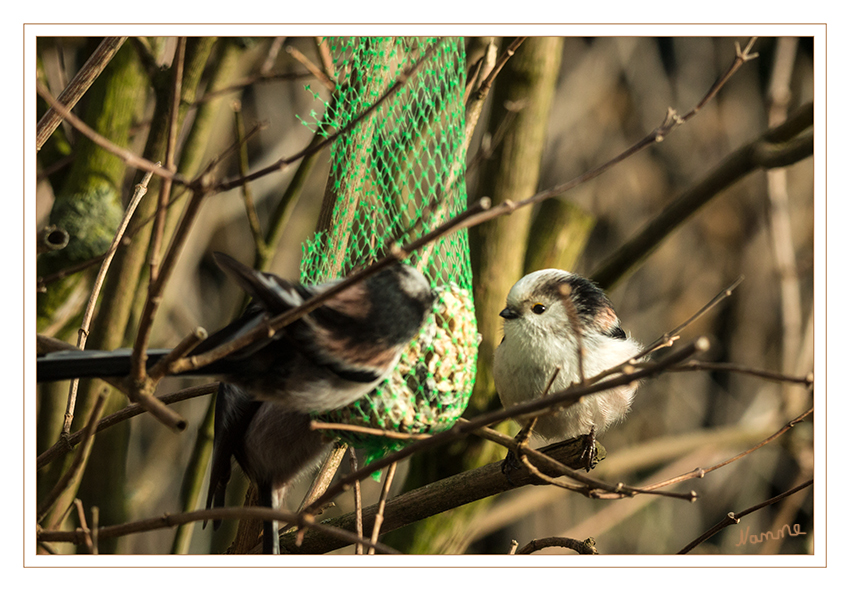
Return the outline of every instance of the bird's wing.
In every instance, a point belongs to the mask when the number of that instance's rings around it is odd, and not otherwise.
[[[317,365],[329,368],[342,377],[359,382],[372,382],[381,376],[373,370],[375,362],[389,364],[394,356],[394,351],[388,351],[382,358],[383,348],[379,336],[373,335],[374,329],[368,321],[371,305],[365,283],[359,283],[330,298],[319,307],[276,334],[273,339],[285,338],[295,345],[299,353]],[[262,309],[273,315],[282,314],[325,290],[336,282],[325,283],[319,286],[307,286],[290,283],[276,276],[255,270],[222,253],[214,253],[216,262],[231,275]],[[269,344],[272,340],[261,340],[253,346],[236,353],[230,359],[243,359]],[[355,335],[370,346],[351,347],[351,335]],[[252,328],[262,322],[260,317],[252,318]],[[240,324],[239,333],[244,329]]]
[[[239,284],[241,288],[253,298],[255,303],[271,314],[276,315],[281,314],[303,303],[318,291],[314,288],[291,283],[272,274],[260,272],[243,264],[224,253],[217,252],[213,255],[217,264],[224,270]]]

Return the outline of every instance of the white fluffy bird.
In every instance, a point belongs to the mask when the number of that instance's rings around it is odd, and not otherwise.
[[[495,387],[505,408],[543,396],[553,375],[559,369],[557,376],[548,390],[548,394],[560,392],[580,380],[578,350],[579,341],[583,349],[582,364],[584,378],[588,379],[635,356],[641,349],[640,344],[625,334],[611,303],[602,290],[590,281],[578,275],[558,269],[546,269],[527,274],[512,287],[507,297],[507,304],[500,314],[504,319],[504,338],[496,350],[494,364]],[[586,434],[597,435],[624,417],[630,408],[638,383],[629,384],[586,397],[576,404],[539,417],[533,432],[547,441],[564,440]],[[577,318],[581,333],[580,339],[570,319],[571,315]],[[569,298],[576,311],[571,312],[563,300]]]

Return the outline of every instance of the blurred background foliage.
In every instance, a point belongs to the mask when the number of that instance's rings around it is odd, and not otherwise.
[[[741,274],[746,279],[728,300],[685,331],[684,340],[702,334],[712,337],[712,359],[802,376],[813,369],[813,165],[810,157],[785,168],[752,173],[719,194],[675,230],[654,252],[615,283],[609,293],[628,333],[646,344],[681,323]],[[696,104],[735,57],[734,38],[529,38],[495,81],[468,151],[467,195],[517,200],[570,179],[618,154],[661,123],[669,105],[684,113]],[[501,336],[498,315],[508,289],[523,273],[544,266],[559,266],[588,276],[680,194],[697,183],[733,151],[756,138],[813,97],[813,55],[811,39],[762,38],[754,46],[760,57],[744,66],[700,113],[665,139],[561,197],[477,228],[471,234],[476,304],[482,340],[478,381],[468,416],[496,407],[488,363]],[[545,536],[594,537],[603,554],[672,554],[720,520],[809,479],[813,471],[812,424],[808,421],[744,459],[676,489],[700,494],[696,503],[648,495],[614,502],[591,500],[551,486],[525,487],[393,532],[384,540],[403,551],[433,553],[508,553],[511,539],[524,543]],[[247,38],[188,39],[182,93],[177,165],[190,177],[237,139],[237,121],[249,129],[261,121],[264,127],[246,143],[250,171],[264,167],[309,145],[314,135],[299,121],[330,93],[306,68],[299,54],[320,67],[324,62],[316,38]],[[611,482],[648,483],[727,459],[769,435],[812,405],[810,391],[729,372],[670,373],[642,384],[628,420],[602,437],[609,454],[592,475]],[[241,306],[243,294],[215,267],[210,254],[219,250],[288,278],[298,278],[302,243],[315,231],[328,174],[328,155],[324,150],[307,166],[265,176],[249,185],[263,232],[287,194],[292,201],[275,251],[259,257],[240,189],[213,195],[203,205],[168,286],[154,329],[152,346],[173,346],[198,325],[212,331],[226,324]],[[77,495],[87,508],[99,506],[103,525],[192,509],[192,487],[205,486],[203,450],[209,439],[208,396],[177,403],[190,428],[176,435],[145,414],[99,435]],[[38,258],[41,278],[86,260],[110,232],[140,176],[62,124],[38,153],[37,226],[63,225],[63,204],[92,200],[87,221],[91,236],[75,225],[68,248]],[[128,39],[74,111],[109,139],[153,160],[163,160],[161,130],[176,39]],[[751,516],[700,546],[697,553],[812,553],[813,503],[810,488]],[[147,285],[147,213],[141,208],[130,230],[131,246],[120,249],[88,347],[112,348],[131,345]],[[395,480],[394,493],[500,458],[504,451],[469,438],[405,462]],[[39,298],[39,332],[73,342],[95,266],[48,284]],[[163,530],[124,537],[100,549],[119,553],[220,552],[229,547],[233,524],[213,535],[206,529]],[[39,77],[56,96],[95,49],[98,38],[39,38]],[[38,388],[38,453],[55,444],[61,426],[67,383]],[[753,534],[797,523],[809,535],[738,546],[743,525]],[[74,429],[78,429],[102,383],[83,384]],[[494,42],[504,49],[508,39],[467,38],[470,65]],[[50,487],[67,464],[58,459],[39,473],[39,496]],[[166,238],[186,201],[174,188]],[[170,379],[161,384],[158,395],[196,384],[198,380]],[[215,173],[222,178],[239,175],[238,159],[230,157]],[[363,482],[364,503],[375,502],[381,485]],[[343,495],[327,516],[351,511],[351,495]],[[77,517],[56,514],[52,522],[75,526]],[[111,410],[125,406],[125,396],[112,392]],[[149,202],[155,205],[158,183],[153,183]],[[242,504],[241,492],[235,492],[228,503]],[[300,491],[290,497],[290,508],[298,506]]]

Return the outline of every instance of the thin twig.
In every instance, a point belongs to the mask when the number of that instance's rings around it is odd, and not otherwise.
[[[486,78],[481,84],[475,94],[475,96],[472,100],[476,102],[482,102],[486,98],[495,79],[509,59],[514,55],[517,50],[527,37],[517,37],[511,43],[505,51],[496,62]]]
[[[497,60],[496,55],[496,48],[495,43],[490,43],[481,63],[481,75],[486,77],[479,86],[474,96],[464,101],[466,105],[464,136],[464,147],[468,148],[488,94],[495,78],[525,38],[521,37],[516,39]],[[471,92],[471,82],[469,90]]]
[[[128,37],[105,37],[75,76],[66,86],[56,99],[66,110],[70,110],[85,93],[102,72],[123,44]],[[36,128],[36,152],[40,150],[64,118],[58,110],[51,106],[38,122]]]
[[[787,166],[812,155],[814,147],[813,133],[801,133],[813,124],[813,105],[809,103],[803,106],[790,116],[787,122],[768,130],[752,141],[729,154],[701,180],[687,189],[672,201],[656,216],[605,260],[593,272],[590,278],[604,289],[609,289],[632,268],[657,248],[667,236],[712,199],[741,179],[758,170]]]
[[[530,205],[559,194],[600,174],[621,160],[661,138],[666,132],[659,128],[614,159],[564,184],[542,192],[516,203],[507,201],[488,211],[473,213],[472,208],[449,222],[464,219],[464,223],[452,229],[459,229],[479,224],[498,216],[508,214],[520,207]],[[180,369],[183,371],[208,364],[263,337],[262,330],[258,329],[252,333],[213,350],[202,356],[187,359]],[[288,159],[282,159],[277,164],[245,177],[218,185],[215,190],[222,190],[243,184],[274,169],[278,169],[283,164],[314,150],[348,130],[349,125],[320,143]],[[398,78],[396,82],[383,96],[351,123],[352,125],[369,113],[406,81],[415,74],[418,68],[429,56],[427,51],[423,58]],[[282,315],[275,319],[276,330],[308,313],[323,302],[315,299],[292,311],[290,316]],[[363,276],[357,277],[357,273],[349,277],[351,284],[362,279],[389,263],[385,259],[365,271]],[[672,129],[673,123],[668,116],[661,128]],[[338,292],[325,292],[325,297],[330,297]],[[432,239],[430,234],[423,238],[429,239],[422,243],[426,244]]]
[[[516,440],[487,427],[483,427],[472,431],[477,435],[513,450],[519,455],[520,451],[536,462],[549,473],[559,476],[566,476],[583,484],[585,486],[567,485],[553,480],[553,478],[542,473],[538,467],[526,465],[531,473],[543,481],[584,495],[590,498],[607,499],[615,499],[643,494],[651,494],[691,501],[696,500],[696,493],[692,491],[685,493],[677,493],[657,490],[644,487],[635,487],[620,483],[615,485],[587,476],[584,470],[576,470],[562,463],[555,460],[540,450],[527,447],[521,450]]]
[[[731,296],[732,292],[743,280],[742,275],[731,284],[720,292],[698,311],[682,323],[673,329],[666,332],[637,354],[628,360],[603,372],[592,378],[591,384],[611,375],[630,372],[640,365],[639,361],[659,349],[672,346],[680,337],[681,332],[726,298]]]
[[[290,45],[286,47],[286,52],[299,62],[306,67],[309,72],[318,79],[321,84],[331,92],[335,91],[335,82],[328,77],[324,72],[295,47]]]
[[[39,504],[37,510],[37,522],[42,521],[67,488],[79,477],[86,465],[90,450],[94,440],[95,428],[105,405],[106,397],[102,392],[95,402],[85,428],[83,436],[83,442],[68,469],[59,479],[52,489]]]
[[[643,487],[644,489],[651,490],[670,486],[670,485],[696,478],[702,478],[709,473],[737,461],[773,441],[782,435],[802,421],[809,415],[813,413],[813,407],[787,423],[776,432],[747,450],[736,455],[724,461],[705,469],[697,468],[692,471],[685,474]]]
[[[265,250],[266,244],[254,203],[253,193],[250,182],[241,187],[248,222],[255,244],[255,251],[260,252]],[[241,102],[237,101],[233,101],[232,108],[234,113],[235,125],[237,140],[240,146],[237,162],[240,176],[245,176],[249,171],[248,148],[247,143],[245,140],[245,129],[244,120],[242,113]]]
[[[359,538],[363,538],[363,523],[362,502],[360,482],[356,481],[353,488],[354,511],[356,516],[355,525],[355,532]],[[358,468],[358,464],[356,454],[353,448],[349,448],[348,452],[349,458],[349,463],[351,472],[356,472]],[[355,546],[355,554],[359,555],[363,555],[363,546],[358,542]]]
[[[567,490],[575,492],[580,492],[583,488],[582,486],[560,481],[543,473],[535,466],[531,463],[526,453],[522,453],[519,457],[520,461],[526,468],[529,472],[545,483]]]
[[[370,540],[359,537],[349,531],[325,525],[317,521],[311,516],[263,507],[253,506],[249,507],[222,507],[175,514],[166,514],[156,517],[117,525],[98,528],[98,539],[110,539],[127,535],[169,528],[191,522],[233,519],[237,520],[250,519],[285,522],[301,528],[309,528],[350,543],[361,543],[382,553],[391,554],[399,554],[396,550],[379,542],[373,544]],[[46,530],[37,528],[37,538],[38,542],[64,542],[78,544],[85,544],[84,535],[79,531]]]
[[[501,470],[501,461],[496,461],[481,467],[463,472],[404,493],[388,500],[384,512],[384,519],[381,529],[383,533],[388,533],[442,512],[468,504],[499,493],[536,483],[536,479],[525,470],[519,470],[511,483],[507,480]],[[314,532],[307,532],[302,545],[297,547],[294,531],[281,537],[281,547],[293,553],[324,553],[341,547],[341,542]],[[555,459],[577,468],[584,464],[579,461],[582,443],[577,439],[545,447],[543,451],[552,454]],[[329,519],[324,523],[350,531],[354,530],[354,513],[350,512],[341,516]],[[377,503],[363,509],[366,530],[371,527],[378,508]]]
[[[255,269],[267,272],[273,256],[283,235],[289,221],[300,199],[308,177],[319,157],[321,152],[315,152],[301,160],[267,224],[266,236],[263,242],[264,246],[263,250],[258,250],[255,255]],[[310,143],[318,143],[320,136],[316,135]]]
[[[743,282],[745,276],[741,275],[731,284],[716,295],[698,311],[678,326],[662,335],[652,343],[646,347],[645,351],[635,357],[639,359],[648,355],[660,348],[669,345],[671,341],[677,339],[681,332],[686,328],[695,322],[710,310],[718,305],[723,300],[731,296],[732,292]]]
[[[55,444],[46,450],[37,457],[36,468],[40,469],[57,459],[62,457],[83,439],[84,431],[83,429],[62,438]],[[163,404],[171,404],[192,398],[206,395],[215,394],[218,388],[218,382],[210,384],[188,388],[169,394],[157,397]],[[99,421],[94,432],[99,432],[116,424],[147,412],[146,408],[139,403],[129,405]]]
[[[171,103],[169,107],[165,153],[165,168],[176,173],[175,159],[182,88],[183,73],[185,60],[186,42],[186,37],[178,37],[172,70],[173,80],[171,90]],[[150,283],[154,283],[158,276],[161,257],[161,248],[165,229],[167,205],[170,199],[172,184],[170,179],[165,178],[160,185],[159,197],[156,211],[149,253],[150,258],[149,263]]]
[[[595,546],[596,542],[593,538],[588,538],[582,541],[571,538],[561,537],[547,537],[533,540],[521,549],[515,552],[517,555],[530,554],[549,547],[561,547],[570,549],[579,554],[596,555],[598,552]]]
[[[318,56],[322,66],[322,71],[331,79],[335,79],[336,77],[333,60],[327,43],[325,43],[323,37],[315,37],[315,43]]]
[[[776,503],[785,498],[809,487],[813,485],[813,478],[802,484],[738,513],[731,512],[727,514],[726,518],[714,526],[680,550],[677,554],[686,554],[702,543],[727,527],[731,525],[738,524],[743,517],[758,510]]]
[[[299,506],[298,513],[302,512],[304,508],[320,497],[327,489],[330,485],[337,471],[346,452],[348,446],[338,441],[332,451],[326,458],[322,466],[317,475],[314,479],[311,487]]]
[[[523,415],[543,415],[555,406],[565,407],[575,403],[583,397],[656,375],[666,369],[708,349],[708,339],[701,337],[669,355],[650,368],[644,368],[637,370],[630,375],[624,375],[591,385],[580,387],[572,387],[542,399],[536,399],[501,410],[483,414],[471,420],[457,423],[449,429],[433,436],[427,440],[415,442],[408,446],[371,463],[367,467],[342,478],[304,510],[309,513],[315,511],[340,493],[348,489],[353,482],[367,477],[374,472],[424,449],[458,439],[477,429],[512,418]],[[577,473],[576,478],[585,482],[592,479]]]
[[[670,369],[675,372],[698,371],[721,371],[745,374],[779,382],[802,385],[807,387],[813,385],[814,381],[814,374],[810,373],[804,376],[793,376],[732,363],[712,362],[692,360],[681,366]]]
[[[189,235],[189,231],[200,209],[201,204],[209,193],[206,179],[212,163],[192,184],[192,196],[184,212],[177,229],[174,234],[159,271],[155,280],[150,283],[139,323],[133,348],[130,381],[130,398],[133,402],[146,400],[155,406],[150,409],[155,417],[171,428],[181,430],[185,427],[185,421],[175,413],[171,413],[163,406],[156,407],[156,401],[151,395],[156,385],[155,380],[151,380],[145,373],[148,346],[156,313],[161,303],[164,289],[176,265],[176,262]],[[238,149],[239,143],[235,142],[227,151]]]
[[[107,272],[109,268],[127,227],[139,203],[147,192],[148,184],[153,174],[149,171],[143,178],[140,183],[136,185],[134,193],[129,203],[110,246],[104,256],[103,261],[94,282],[78,335],[77,348],[84,350],[90,328],[95,306]],[[71,424],[73,420],[79,383],[78,378],[71,381],[61,435],[66,436],[70,431]]]
[[[151,285],[139,326],[133,356],[139,360],[136,364],[134,393],[139,397],[154,386],[148,381],[143,379],[145,352],[152,327],[153,318],[161,300],[161,294],[176,257],[188,233],[187,229],[197,213],[201,201],[211,191],[223,190],[227,183],[221,184],[212,189],[205,184],[206,174],[201,174],[191,185],[194,193],[166,256],[161,273]],[[270,330],[277,330],[315,309],[324,301],[357,281],[361,281],[396,260],[400,260],[410,254],[399,251],[361,273],[349,277],[350,283],[343,282],[286,314],[280,316],[272,321]],[[337,133],[329,136],[323,142],[313,143],[289,161],[314,153],[337,136],[345,132],[390,96],[411,78],[431,55],[438,43],[426,50],[423,58],[400,75],[393,86],[372,105]],[[266,338],[270,335],[261,326],[261,330],[256,330],[224,344],[201,356],[207,363],[199,363],[197,358],[187,358],[182,366],[189,368],[207,364],[262,338]],[[273,166],[253,174],[242,177],[227,188],[240,186],[277,168]]]
[[[38,283],[40,287],[45,286],[55,281],[57,281],[65,277],[85,270],[101,262],[105,257],[105,255],[98,255],[82,262],[65,268],[46,276],[38,278]]]
[[[280,51],[286,39],[285,35],[274,38],[271,43],[264,62],[259,70],[260,74],[266,74],[270,72]]]
[[[182,176],[166,169],[155,163],[136,155],[128,149],[118,146],[95,131],[58,102],[40,82],[36,82],[37,93],[55,109],[57,113],[85,136],[98,146],[119,158],[128,165],[138,169],[153,173],[164,178],[169,178],[180,184],[186,184],[186,180]]]
[[[186,358],[174,364],[173,371],[177,373],[202,367],[245,347],[260,339],[268,338],[281,329],[321,306],[324,302],[396,262],[407,258],[411,253],[442,236],[466,227],[467,220],[490,206],[489,199],[480,200],[465,212],[455,217],[418,239],[400,248],[391,249],[390,254],[368,267],[353,273],[338,283],[309,299],[303,304],[285,313],[270,319],[268,323],[227,342],[201,355]]]
[[[345,431],[392,439],[403,440],[420,440],[429,438],[432,435],[424,433],[402,433],[395,431],[342,423],[329,423],[315,420],[310,423],[310,430]]]
[[[331,143],[338,137],[347,133],[379,107],[409,81],[415,77],[440,44],[439,40],[428,48],[424,53],[422,58],[399,75],[394,83],[373,103],[335,133],[330,134],[321,141],[306,148],[287,158],[283,158],[272,164],[249,175],[230,180],[224,181],[213,187],[216,192],[226,191],[276,171],[282,171],[290,164],[304,157],[319,151]]]
[[[758,57],[758,53],[750,53],[758,37],[752,37],[742,51],[739,41],[735,43],[736,56],[724,74],[719,77],[700,102],[690,111],[680,118],[680,123],[684,123],[692,117],[712,99],[741,66],[745,63]]]
[[[387,503],[383,531],[387,533],[435,515],[494,495],[525,486],[537,484],[537,478],[525,470],[518,471],[513,477],[513,482],[508,482],[501,470],[501,461],[496,462],[433,482],[394,498]],[[538,450],[575,469],[583,469],[586,465],[581,455],[584,445],[582,436],[554,444]],[[343,547],[339,541],[314,533],[308,533],[301,546],[296,547],[291,533],[282,537],[281,546],[292,552],[315,554],[328,552]],[[509,448],[514,443],[511,437],[485,428],[476,430],[472,433]],[[354,515],[350,512],[345,515],[330,519],[327,524],[353,531]],[[671,447],[678,445],[658,441],[665,451],[660,454],[646,450],[655,460],[645,458],[645,466],[656,463],[660,456],[669,455]],[[729,438],[739,440],[740,435],[731,436],[731,428],[727,434],[707,435],[713,441],[725,441]],[[376,514],[376,504],[364,509],[364,519],[368,527],[370,518]],[[700,445],[694,440],[703,438],[704,434],[693,434],[687,438],[691,441],[687,446]],[[688,461],[684,460],[678,463],[687,468]],[[581,537],[566,532],[569,537]],[[600,455],[604,457],[605,453],[602,449]],[[618,498],[629,496],[620,494]],[[518,494],[517,499],[524,498]]]
[[[200,343],[208,337],[207,331],[203,327],[198,327],[186,337],[153,366],[148,372],[150,379],[155,381],[167,374],[171,365],[188,354]]]
[[[92,539],[92,533],[87,524],[84,510],[81,499],[75,498],[73,504],[76,509],[79,523],[80,523],[80,529],[84,536],[84,542],[90,554],[94,554],[94,547]]]
[[[516,453],[518,457],[523,458],[532,432],[537,422],[539,417],[533,417],[528,420],[520,431],[515,437],[516,447]],[[543,397],[548,395],[555,381],[561,370],[561,367],[556,367],[548,383],[541,396]]]
[[[470,220],[469,226],[477,225],[503,215],[509,214],[519,208],[538,203],[545,200],[562,194],[586,182],[599,176],[617,164],[646,148],[661,141],[678,126],[695,115],[705,103],[716,94],[743,62],[739,63],[741,52],[738,51],[735,59],[726,74],[719,78],[699,103],[684,117],[679,117],[673,109],[669,109],[662,123],[640,140],[610,160],[564,183],[537,193],[532,196],[517,202],[505,201]],[[606,287],[604,283],[594,278],[596,282]]]
[[[377,511],[374,518],[374,522],[371,537],[371,543],[377,542],[380,532],[384,517],[383,516],[388,496],[395,474],[397,463],[393,463],[388,467],[378,504]],[[370,548],[369,554],[374,554],[374,548]]]

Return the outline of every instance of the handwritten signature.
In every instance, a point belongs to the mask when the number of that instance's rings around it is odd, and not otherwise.
[[[795,537],[808,533],[800,530],[800,525],[795,523],[793,526],[786,524],[775,533],[771,531],[762,532],[759,534],[750,534],[750,529],[747,525],[746,531],[742,530],[740,540],[735,546],[740,546],[748,544],[758,544],[768,540],[780,539],[786,537],[786,531],[788,536]]]

